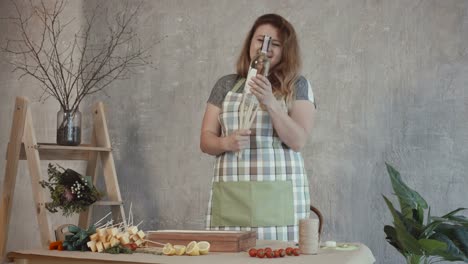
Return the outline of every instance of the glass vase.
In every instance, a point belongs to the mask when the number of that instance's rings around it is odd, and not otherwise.
[[[72,110],[68,110],[60,109],[57,113],[57,145],[75,146],[80,145],[81,141],[81,112],[77,109],[74,113]]]

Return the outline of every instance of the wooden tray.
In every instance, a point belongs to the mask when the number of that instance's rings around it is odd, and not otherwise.
[[[170,243],[174,245],[186,245],[192,241],[207,241],[211,244],[210,251],[215,252],[237,252],[244,251],[256,246],[256,231],[216,231],[194,230],[160,230],[156,231],[147,231],[147,239],[153,241],[164,243]],[[153,246],[157,246],[154,243]]]

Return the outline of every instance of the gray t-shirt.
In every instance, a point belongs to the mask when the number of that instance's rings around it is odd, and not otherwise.
[[[222,104],[227,93],[233,88],[236,83],[241,77],[236,74],[229,74],[231,75],[226,75],[222,77],[217,81],[212,90],[207,102],[216,106],[222,109]],[[308,100],[315,104],[314,99],[313,93],[309,83],[307,79],[302,76],[300,76],[296,82],[294,94],[295,94],[295,100]],[[243,92],[240,88],[238,92]]]

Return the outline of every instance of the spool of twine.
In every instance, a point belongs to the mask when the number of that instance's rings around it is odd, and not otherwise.
[[[306,218],[308,219],[301,219],[299,222],[299,248],[302,254],[318,254],[319,238],[319,219],[312,219]]]

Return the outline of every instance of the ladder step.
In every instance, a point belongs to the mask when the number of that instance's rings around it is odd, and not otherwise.
[[[113,148],[101,147],[95,147],[90,145],[70,146],[60,146],[55,144],[47,143],[39,143],[33,147],[39,151],[40,159],[43,160],[88,160],[90,152],[111,152]],[[26,146],[22,142],[20,153],[20,160],[26,160]],[[8,158],[8,149],[7,151],[7,160]],[[10,148],[10,142],[8,146]]]
[[[82,150],[93,151],[104,152],[108,152],[112,151],[112,148],[108,147],[97,147],[85,144],[77,146],[64,146],[51,143],[38,143],[37,146],[38,149],[42,149],[59,150]]]
[[[119,206],[123,205],[123,201],[98,201],[93,204],[93,205],[98,206]]]

